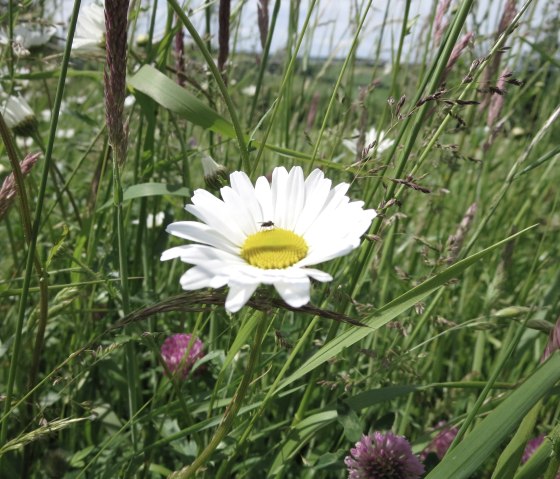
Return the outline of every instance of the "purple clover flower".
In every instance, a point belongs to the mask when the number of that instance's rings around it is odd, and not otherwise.
[[[411,446],[405,437],[396,435],[391,432],[384,433],[374,432],[373,434],[363,435],[361,440],[356,443],[344,460],[348,470],[348,479],[419,479],[424,472],[424,467],[416,455],[412,453]]]
[[[168,337],[161,346],[161,355],[171,373],[183,379],[186,378],[189,372],[196,361],[204,356],[203,347],[203,342],[197,338],[193,339],[191,334],[178,333]],[[187,350],[189,355],[185,356],[187,352]]]
[[[423,461],[430,453],[434,453],[440,461],[444,457],[451,444],[459,431],[456,427],[445,427],[437,434],[422,452],[420,457]],[[437,424],[438,429],[444,426],[445,422],[441,422]]]
[[[532,456],[542,443],[544,440],[544,435],[540,435],[534,438],[533,438],[527,442],[525,449],[523,453],[521,463],[523,464],[528,461],[531,456]]]

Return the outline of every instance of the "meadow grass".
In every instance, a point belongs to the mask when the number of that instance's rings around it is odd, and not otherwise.
[[[81,2],[75,0],[70,21],[46,44],[25,52],[1,44],[1,87],[6,95],[22,94],[36,115],[30,124],[10,126],[5,108],[0,121],[0,161],[7,184],[0,190],[1,304],[2,329],[0,343],[2,407],[0,457],[0,477],[348,478],[344,459],[363,434],[391,431],[406,438],[425,465],[425,478],[555,478],[560,460],[558,414],[560,299],[558,174],[560,95],[557,2],[454,2],[446,11],[438,1],[420,16],[414,2],[351,1],[346,27],[352,43],[341,44],[334,26],[322,23],[322,14],[338,3],[324,0],[261,2],[259,17],[242,15],[252,2],[225,2],[167,2],[164,10],[149,2],[132,2],[128,13],[127,102],[117,82],[126,68],[114,36],[86,53],[71,47]],[[350,182],[349,196],[378,212],[359,249],[320,266],[334,281],[313,284],[310,304],[298,309],[285,304],[271,286],[261,286],[238,314],[224,310],[227,288],[183,292],[178,280],[187,268],[180,261],[160,262],[162,251],[183,244],[164,231],[168,223],[193,219],[183,208],[198,187],[220,194],[204,175],[201,160],[208,155],[230,171],[243,170],[254,180],[280,166],[322,170],[334,183]],[[193,363],[187,376],[175,375],[159,351],[166,337],[185,332],[203,340],[205,356]],[[16,38],[16,25],[42,18],[46,23],[57,2],[17,3],[9,0],[0,17],[7,38]],[[443,431],[453,430],[445,455],[434,454],[432,439]],[[245,51],[242,38],[252,21],[259,40],[257,53]],[[106,1],[108,21],[119,20],[126,2]],[[521,456],[529,439],[547,436],[528,462]],[[35,166],[17,166],[32,153],[41,153]],[[272,50],[274,35],[287,38],[285,49]],[[218,27],[229,23],[229,33],[218,48]],[[313,45],[322,40],[327,55],[313,56]],[[148,26],[147,39],[136,41],[143,24]],[[372,26],[375,8],[384,20]],[[287,14],[287,32],[276,23]]]

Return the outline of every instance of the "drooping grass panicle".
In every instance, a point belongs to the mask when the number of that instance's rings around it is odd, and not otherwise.
[[[505,88],[506,86],[506,81],[511,74],[511,72],[507,67],[502,73],[499,78],[495,88],[493,89],[493,93],[491,97],[489,111],[488,109],[487,126],[491,129],[494,127],[502,110],[505,100],[504,96],[506,92]]]
[[[453,67],[469,44],[471,44],[474,38],[474,33],[468,32],[461,37],[454,47],[447,63],[445,73],[447,74]]]
[[[4,218],[12,204],[17,194],[17,188],[15,178],[13,173],[11,173],[5,178],[0,190],[0,220]],[[20,163],[21,172],[23,177],[28,175],[37,161],[41,153],[28,154]]]
[[[439,46],[444,32],[448,24],[447,19],[446,21],[445,16],[450,6],[451,0],[440,0],[437,7],[435,16],[434,21],[434,42],[436,46]]]
[[[495,35],[495,40],[497,40],[507,29],[515,17],[517,12],[516,4],[516,0],[507,0],[499,23],[498,29]],[[503,51],[498,51],[494,56],[484,72],[481,80],[481,84],[483,87],[487,87],[492,84],[496,74],[499,70],[503,54]],[[479,106],[479,111],[483,111],[487,107],[491,100],[491,94],[486,94]]]
[[[450,264],[455,262],[458,257],[466,236],[470,228],[477,210],[477,203],[473,203],[468,208],[455,233],[449,237],[447,245],[448,249],[448,253],[447,262]]]
[[[121,167],[125,162],[127,137],[124,121],[124,103],[126,95],[127,34],[128,0],[105,0],[106,47],[106,62],[104,74],[105,86],[105,96],[106,118],[109,140]]]

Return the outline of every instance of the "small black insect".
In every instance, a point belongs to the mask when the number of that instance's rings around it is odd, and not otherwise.
[[[265,222],[260,222],[261,228],[273,228],[275,226],[273,222],[271,221],[263,221]]]

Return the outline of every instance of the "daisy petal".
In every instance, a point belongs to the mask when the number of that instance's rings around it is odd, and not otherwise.
[[[226,299],[225,306],[226,310],[230,312],[234,313],[238,311],[244,306],[256,289],[259,283],[253,284],[241,284],[233,282],[229,282],[229,291]]]
[[[193,290],[210,287],[211,288],[218,288],[224,286],[227,282],[227,277],[222,277],[214,276],[203,269],[196,266],[191,268],[181,276],[180,283],[184,290]]]
[[[298,308],[308,303],[310,299],[310,280],[306,277],[298,280],[286,282],[285,281],[273,283],[276,289],[284,301],[291,306]]]

